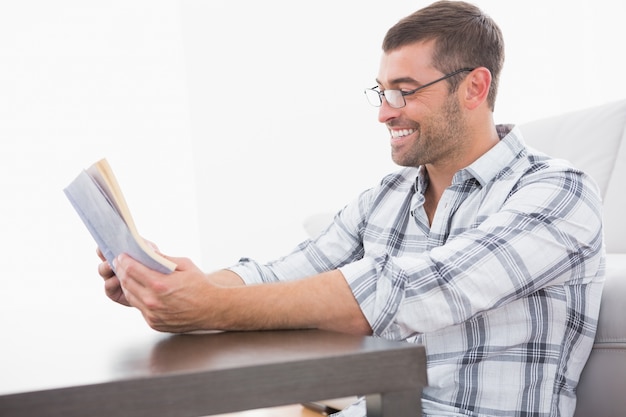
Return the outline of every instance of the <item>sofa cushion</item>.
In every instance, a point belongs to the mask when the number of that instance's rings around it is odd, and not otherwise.
[[[606,277],[601,300],[599,320],[595,341],[596,346],[601,345],[606,348],[618,346],[626,352],[626,254],[607,254],[606,261]],[[626,371],[624,375],[626,379]]]
[[[585,367],[582,372],[577,391],[577,404],[575,417],[613,417],[622,415],[626,407],[626,396],[623,391],[626,384],[626,305],[624,301],[626,297],[626,254],[607,254],[607,273],[601,301],[598,327],[594,346]]]
[[[626,253],[626,224],[623,220],[621,210],[626,204],[626,194],[622,192],[623,185],[618,182],[622,178],[626,178],[626,99],[603,105],[543,119],[520,125],[525,140],[528,145],[555,157],[565,159],[592,176],[600,188],[604,203],[605,240],[608,252]]]

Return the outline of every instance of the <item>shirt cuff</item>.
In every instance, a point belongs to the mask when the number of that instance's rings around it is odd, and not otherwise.
[[[404,273],[393,272],[394,268],[388,255],[384,254],[377,257],[367,257],[339,268],[352,291],[366,319],[370,325],[375,335],[379,336],[395,338],[397,331],[395,321],[399,306],[401,305],[404,293]]]
[[[246,285],[259,284],[263,283],[262,274],[260,270],[260,266],[254,261],[248,258],[241,258],[238,264],[231,266],[226,269],[235,273],[240,276]]]

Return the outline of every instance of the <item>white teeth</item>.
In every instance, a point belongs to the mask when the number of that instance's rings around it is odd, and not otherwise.
[[[415,132],[415,129],[403,129],[401,130],[391,130],[391,135],[393,138],[404,137],[402,136],[407,136]]]

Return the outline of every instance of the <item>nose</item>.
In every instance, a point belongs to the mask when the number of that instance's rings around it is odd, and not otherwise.
[[[378,117],[378,121],[383,124],[386,123],[392,119],[398,117],[402,109],[392,108],[383,97],[381,105],[379,108]]]

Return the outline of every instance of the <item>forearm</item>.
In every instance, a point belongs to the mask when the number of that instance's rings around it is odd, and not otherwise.
[[[226,269],[225,269],[206,274],[209,282],[215,285],[228,287],[235,286],[241,286],[245,284],[242,278],[236,273]]]
[[[356,334],[371,334],[371,329],[343,276],[339,271],[335,270],[301,280],[277,283],[245,286],[231,286],[218,288],[215,300],[207,302],[207,315],[217,328],[225,330],[247,330],[316,328]]]
[[[123,254],[116,258],[118,291],[123,292],[127,304],[139,309],[149,325],[156,330],[176,333],[203,330],[250,330],[316,328],[358,334],[370,334],[371,330],[342,273],[336,270],[300,280],[265,284],[245,285],[240,277],[232,271],[222,270],[209,274],[204,273],[187,258],[171,258],[178,266],[172,274],[162,274],[149,269],[129,256]]]

